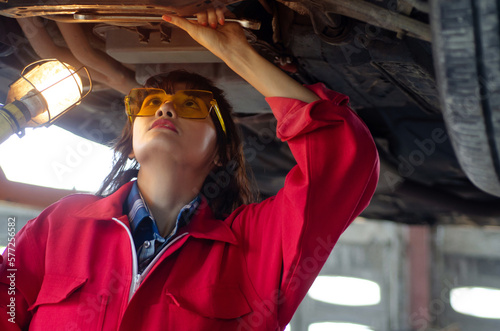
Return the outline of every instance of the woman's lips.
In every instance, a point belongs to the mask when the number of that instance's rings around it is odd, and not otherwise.
[[[152,123],[151,129],[159,127],[160,128],[164,128],[169,129],[177,133],[177,130],[175,126],[171,121],[164,119],[159,119]]]

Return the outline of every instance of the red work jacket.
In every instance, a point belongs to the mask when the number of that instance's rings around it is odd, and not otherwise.
[[[377,183],[379,169],[378,156],[370,133],[360,119],[348,108],[348,97],[326,89],[321,83],[310,87],[322,100],[307,104],[299,100],[276,97],[267,99],[278,121],[277,135],[289,144],[297,163],[287,176],[284,187],[277,195],[260,203],[241,206],[224,220],[216,220],[208,205],[202,204],[192,220],[164,250],[143,276],[137,275],[137,259],[127,217],[123,212],[123,204],[131,188],[131,182],[106,198],[83,194],[69,196],[50,206],[18,232],[15,238],[15,269],[8,265],[8,256],[5,252],[0,272],[0,330],[131,330],[208,330],[283,330],[314,280],[342,232],[368,204]]]

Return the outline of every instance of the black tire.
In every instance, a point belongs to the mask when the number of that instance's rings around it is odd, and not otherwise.
[[[433,51],[435,68],[440,94],[442,109],[448,132],[461,167],[473,183],[482,190],[496,196],[500,196],[500,28],[499,23],[500,3],[495,0],[431,0],[431,24],[433,32]]]

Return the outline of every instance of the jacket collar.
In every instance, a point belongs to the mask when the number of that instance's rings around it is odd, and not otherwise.
[[[100,199],[88,205],[75,213],[75,216],[79,218],[86,218],[105,219],[118,218],[124,214],[123,209],[124,202],[128,195],[132,187],[134,182],[132,181],[123,185],[116,191],[110,195],[106,197]]]
[[[212,211],[206,199],[202,196],[202,202],[193,216],[189,224],[179,231],[179,235],[186,232],[191,236],[196,238],[214,240],[227,242],[233,244],[237,244],[237,240],[229,226],[223,221],[215,219]],[[129,182],[120,187],[116,192],[106,197],[100,199],[88,205],[75,213],[75,217],[80,218],[103,219],[108,219],[117,218],[130,228],[127,215],[124,218],[123,205],[133,185],[133,182]]]
[[[208,239],[222,241],[234,244],[238,243],[234,234],[226,222],[215,219],[215,218],[206,198],[202,196],[202,201],[193,216],[189,224],[182,229],[181,233],[188,232],[193,237],[201,239]]]

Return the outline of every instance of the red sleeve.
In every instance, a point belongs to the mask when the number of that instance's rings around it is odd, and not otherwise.
[[[349,108],[347,96],[327,89],[322,83],[307,87],[322,99],[309,104],[294,99],[275,97],[266,99],[278,121],[277,136],[288,143],[297,164],[288,174],[284,186],[277,195],[260,203],[243,207],[233,223],[234,229],[240,236],[250,277],[256,290],[261,297],[269,302],[269,293],[273,293],[273,305],[269,305],[278,318],[279,324],[283,327],[287,324],[317,275],[339,237],[348,226],[367,206],[374,192],[378,180],[379,168],[378,155],[371,134],[357,115]]]
[[[39,291],[43,278],[45,257],[44,257],[46,238],[46,229],[42,226],[44,222],[36,222],[37,217],[27,223],[16,235],[6,249],[3,255],[3,261],[0,267],[0,330],[27,330],[33,314],[29,310],[30,305],[34,303]]]

